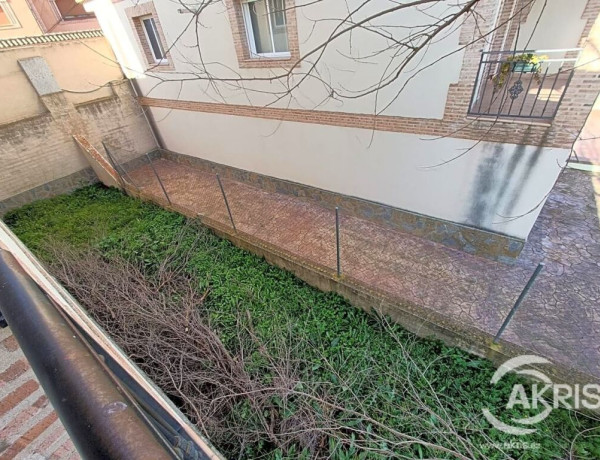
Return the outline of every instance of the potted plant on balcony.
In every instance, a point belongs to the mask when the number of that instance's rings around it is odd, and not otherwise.
[[[529,72],[539,85],[540,81],[541,63],[548,58],[548,56],[542,55],[537,55],[533,53],[524,53],[526,54],[512,55],[507,57],[502,63],[498,72],[490,77],[493,82],[495,90],[501,89],[506,83],[510,79],[510,75],[514,73],[524,74]]]

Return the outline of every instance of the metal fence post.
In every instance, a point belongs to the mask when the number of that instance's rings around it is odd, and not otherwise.
[[[126,186],[124,181],[121,175],[118,170],[116,163],[113,158],[110,152],[110,151],[104,141],[102,141],[102,143],[103,147],[106,152],[110,162],[117,175],[118,179],[119,182],[124,191],[126,192]]]
[[[536,268],[520,295],[501,326],[493,340],[493,343],[497,343],[497,342],[509,323],[519,307],[529,291],[533,285],[537,277],[545,265],[541,262]]]
[[[130,184],[137,188],[139,191],[139,188],[135,183],[131,177],[128,172],[124,167],[120,166],[120,167]]]
[[[128,182],[139,190],[139,188],[135,183],[125,168],[117,163],[107,147],[107,146],[103,140],[102,144],[108,155],[111,163],[116,172],[121,175],[121,179],[125,176]],[[122,172],[125,174],[121,174],[119,171],[119,167]]]
[[[145,155],[156,177],[165,196],[170,206],[172,204],[170,199],[164,186],[154,166],[152,161],[147,153]]]
[[[225,191],[220,178],[219,174],[217,172],[216,177],[223,196],[224,200],[229,216],[232,225],[235,232],[237,233],[237,229],[234,222],[229,204],[227,198]]]
[[[132,90],[134,94],[135,99],[136,99],[145,119],[156,145],[159,150],[162,150],[162,145],[157,136],[155,127],[148,116],[147,111],[139,102],[139,98],[140,96],[137,88],[136,87],[136,83],[134,79],[128,78],[129,83]]]
[[[336,236],[336,251],[337,273],[337,277],[341,276],[341,272],[340,249],[340,233],[339,228],[340,224],[339,219],[339,207],[335,206],[335,214]]]

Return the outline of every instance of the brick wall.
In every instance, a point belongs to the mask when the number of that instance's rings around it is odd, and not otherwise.
[[[0,144],[2,148],[0,155],[3,167],[0,171],[0,213],[35,199],[63,193],[78,186],[95,180],[87,161],[72,139],[72,134],[82,134],[100,149],[102,140],[114,147],[113,152],[122,163],[131,160],[155,148],[154,140],[140,109],[132,95],[127,82],[111,83],[113,96],[75,106],[69,101],[62,92],[40,97],[48,112],[42,115],[6,124],[0,125]]]
[[[119,162],[128,162],[156,148],[154,138],[130,85],[119,68],[109,63],[116,60],[108,43],[99,30],[85,33],[61,34],[2,41],[0,48],[0,86],[6,90],[0,101],[0,160],[3,166],[0,171],[0,215],[10,209],[38,199],[60,194],[97,179],[86,158],[73,139],[74,134],[82,135],[101,151],[103,140],[112,147],[112,152]]]

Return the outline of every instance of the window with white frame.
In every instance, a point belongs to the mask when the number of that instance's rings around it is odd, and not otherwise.
[[[11,8],[6,0],[0,0],[0,28],[5,27],[12,28],[10,27],[20,26]]]
[[[285,6],[285,0],[249,0],[243,2],[242,6],[250,53],[254,57],[290,57],[289,51],[287,25]]]
[[[151,15],[139,18],[143,28],[147,42],[155,62],[156,63],[164,64],[167,63],[166,55],[161,42],[154,18]]]

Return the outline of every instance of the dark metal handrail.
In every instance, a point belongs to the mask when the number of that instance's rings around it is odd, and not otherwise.
[[[161,431],[155,428],[151,420],[136,401],[118,381],[69,320],[49,299],[9,252],[0,250],[0,308],[7,319],[13,333],[43,388],[80,454],[87,459],[169,459],[181,457]]]

